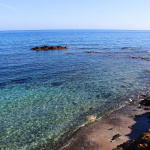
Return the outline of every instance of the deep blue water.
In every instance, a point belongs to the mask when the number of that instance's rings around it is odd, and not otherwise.
[[[132,31],[110,30],[44,30],[42,31],[0,31],[0,132],[0,149],[30,149],[38,147],[46,147],[47,144],[53,148],[64,139],[64,135],[74,130],[79,126],[87,122],[85,117],[89,115],[94,115],[98,118],[113,109],[118,108],[125,103],[130,97],[139,92],[145,87],[149,85],[150,73],[150,31]],[[56,46],[58,45],[74,47],[66,50],[40,51],[32,51],[30,48],[43,45]],[[122,49],[122,47],[129,47],[129,49]],[[98,53],[86,53],[91,51]]]

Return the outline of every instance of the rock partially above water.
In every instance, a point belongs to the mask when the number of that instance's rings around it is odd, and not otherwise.
[[[133,49],[135,48],[128,47],[124,47],[121,49]]]
[[[38,46],[34,48],[31,48],[31,50],[38,50],[36,51],[43,50],[58,50],[71,48],[67,46],[66,47],[58,46],[46,46],[40,47]]]

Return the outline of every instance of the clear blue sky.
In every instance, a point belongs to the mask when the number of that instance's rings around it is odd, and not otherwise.
[[[119,29],[140,30],[150,30],[150,0],[0,0],[0,30],[27,30],[50,29]]]

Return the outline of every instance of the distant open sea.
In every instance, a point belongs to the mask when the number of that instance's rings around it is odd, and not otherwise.
[[[48,147],[56,149],[65,142],[69,135],[79,127],[87,123],[86,116],[93,115],[98,118],[123,105],[132,97],[143,90],[150,85],[150,31],[133,31],[111,30],[42,30],[38,31],[0,31],[0,149],[5,150],[26,150],[38,148],[41,149]],[[54,46],[68,46],[73,48],[65,50],[59,50],[39,51],[31,50],[32,47],[41,46],[45,45]],[[126,47],[125,50],[121,48]]]

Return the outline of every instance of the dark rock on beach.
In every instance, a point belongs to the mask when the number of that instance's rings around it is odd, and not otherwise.
[[[65,46],[67,47],[57,46],[46,46],[40,47],[38,46],[34,48],[31,48],[31,50],[38,50],[36,51],[43,50],[54,50],[67,49],[71,47]]]
[[[120,134],[117,134],[113,136],[111,140],[113,140],[111,141],[115,140],[121,136]]]

